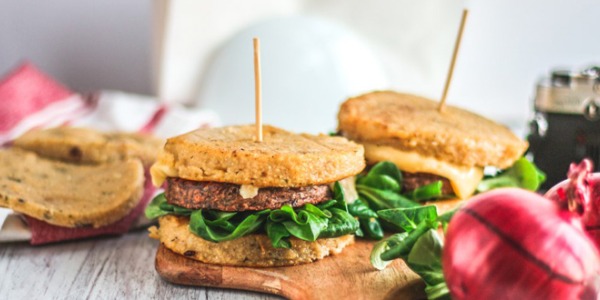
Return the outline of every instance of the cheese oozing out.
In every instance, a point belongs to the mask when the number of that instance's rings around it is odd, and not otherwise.
[[[441,161],[433,157],[425,156],[415,152],[408,151],[404,151],[388,146],[383,146],[372,144],[363,144],[365,148],[365,156],[369,164],[376,163],[382,161],[390,161],[397,165],[400,170],[413,173],[428,173],[438,175],[448,179],[455,193],[459,198],[464,199],[472,195],[483,177],[483,168],[461,166],[446,162]]]
[[[251,185],[241,185],[239,192],[241,196],[243,199],[247,199],[255,197],[258,194],[259,188],[255,186]]]
[[[175,169],[169,165],[163,163],[159,161],[155,162],[150,169],[150,171],[152,182],[154,186],[159,187],[164,183],[167,177],[176,177],[177,173]]]
[[[178,174],[174,168],[170,164],[159,161],[152,166],[150,171],[153,183],[156,186],[160,186],[163,184],[167,177],[177,177]],[[258,194],[259,188],[255,186],[251,185],[241,185],[239,191],[240,196],[244,199],[247,199],[255,197]]]

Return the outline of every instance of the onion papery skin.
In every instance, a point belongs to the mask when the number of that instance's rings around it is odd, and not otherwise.
[[[598,299],[597,288],[600,271],[600,259],[596,247],[583,231],[579,218],[570,212],[561,210],[557,204],[537,194],[523,190],[508,188],[491,191],[474,197],[455,214],[449,225],[446,235],[442,261],[445,278],[453,299]]]
[[[594,173],[589,176],[590,202],[585,204],[582,220],[588,234],[592,239],[598,248],[600,249],[600,173]],[[567,179],[552,187],[544,196],[549,199],[558,203],[562,201],[559,196],[558,190],[561,189],[565,191],[569,187],[570,181]]]

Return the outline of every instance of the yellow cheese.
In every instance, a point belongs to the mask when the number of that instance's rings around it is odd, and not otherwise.
[[[158,161],[152,165],[150,170],[152,181],[155,186],[159,187],[163,184],[167,177],[177,177],[178,173],[171,162],[173,157],[163,152]],[[240,196],[244,199],[247,199],[255,197],[258,194],[259,188],[255,186],[251,185],[241,185],[239,192]]]
[[[346,202],[349,203],[353,203],[357,198],[358,200],[358,193],[355,186],[355,180],[356,180],[355,176],[353,176],[337,181],[339,182],[345,197]],[[330,184],[330,187],[333,191],[335,182]]]
[[[241,196],[243,199],[247,199],[255,197],[258,194],[259,188],[252,185],[241,185],[239,192]]]
[[[163,184],[167,177],[174,177],[178,174],[177,173],[173,167],[171,165],[165,164],[159,161],[158,161],[154,163],[150,169],[151,179],[152,177],[152,182],[154,186],[159,187]]]
[[[380,161],[390,161],[397,165],[399,169],[409,172],[414,173],[420,172],[433,174],[441,176],[449,180],[457,197],[464,199],[472,195],[483,176],[483,168],[477,167],[470,167],[460,166],[446,162],[441,161],[433,157],[428,157],[415,152],[403,151],[393,147],[370,144],[363,144],[365,148],[365,156],[369,164],[373,164]]]

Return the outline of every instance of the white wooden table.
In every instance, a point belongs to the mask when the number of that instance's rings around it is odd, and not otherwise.
[[[154,258],[158,242],[147,237],[145,229],[119,237],[112,237],[34,247],[26,243],[16,243],[0,244],[0,299],[280,299],[274,296],[242,291],[176,286],[162,280],[154,270]]]

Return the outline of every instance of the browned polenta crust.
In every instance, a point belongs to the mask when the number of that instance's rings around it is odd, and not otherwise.
[[[294,238],[291,239],[291,249],[274,248],[266,234],[251,234],[234,240],[217,243],[207,241],[195,235],[188,230],[189,218],[170,215],[159,217],[159,227],[150,227],[150,237],[157,239],[166,247],[174,252],[192,259],[211,264],[256,267],[289,266],[313,262],[330,255],[339,253],[347,246],[354,242],[354,235],[349,235],[333,238],[318,239],[312,243]]]
[[[163,151],[159,155],[157,162],[152,166],[151,171],[154,184],[160,186],[167,177],[177,177],[190,180],[224,182],[242,185],[252,185],[258,187],[297,187],[326,184],[352,176],[360,172],[365,166],[363,147],[342,137],[334,137],[326,135],[295,134],[266,124],[263,128],[263,142],[255,142],[255,125],[244,125],[198,130],[168,139]]]
[[[462,166],[472,167],[494,166],[502,169],[511,166],[514,161],[523,155],[529,144],[516,136],[507,128],[481,116],[447,104],[444,112],[437,111],[438,102],[418,96],[388,91],[377,91],[349,99],[342,104],[338,116],[339,124],[338,129],[345,136],[360,143],[369,143],[394,147],[404,151],[412,151]]]
[[[125,217],[140,201],[143,191],[144,176],[143,167],[139,160],[130,160],[112,164],[90,165],[77,165],[53,161],[38,157],[35,153],[17,149],[1,149],[0,155],[0,206],[7,207],[19,212],[54,225],[66,227],[100,227],[111,224]]]
[[[13,146],[19,148],[35,152],[40,156],[68,162],[86,164],[95,164],[121,161],[135,158],[141,160],[145,166],[149,166],[154,162],[159,151],[164,144],[164,140],[148,135],[137,133],[126,133],[120,132],[106,133],[87,128],[67,127],[57,127],[55,128],[29,131],[14,141]]]

